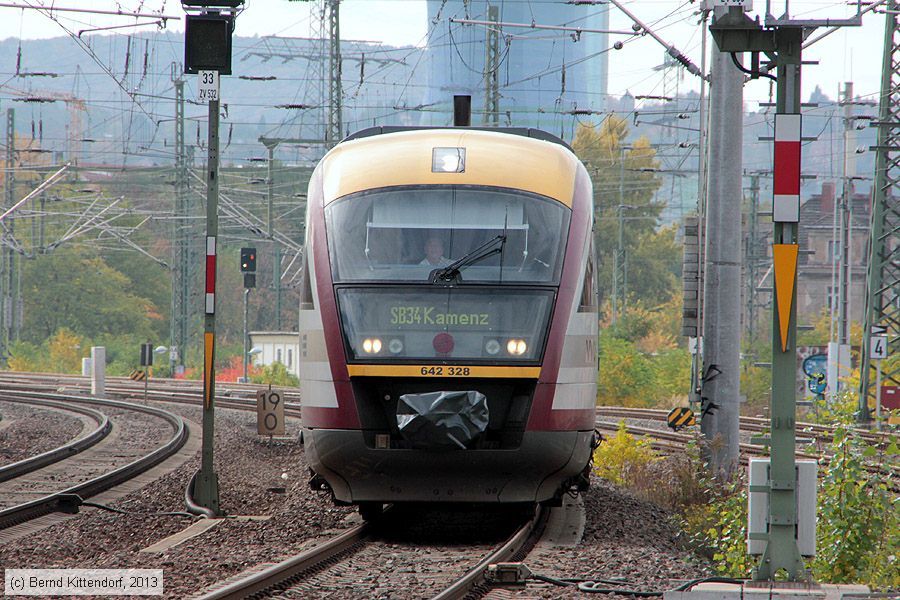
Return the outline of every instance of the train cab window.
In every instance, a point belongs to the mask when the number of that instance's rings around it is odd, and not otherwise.
[[[593,245],[591,245],[588,255],[582,287],[578,312],[592,312],[597,310],[597,293],[595,279],[593,255]]]
[[[531,193],[475,187],[433,187],[417,186],[359,193],[334,202],[325,209],[333,273],[335,282],[362,281],[402,281],[425,282],[433,270],[463,260],[467,263],[460,269],[461,282],[520,283],[558,283],[567,234],[570,210],[560,203]]]
[[[300,310],[311,310],[315,309],[314,298],[312,291],[311,272],[305,250],[302,259],[302,267],[300,285]]]

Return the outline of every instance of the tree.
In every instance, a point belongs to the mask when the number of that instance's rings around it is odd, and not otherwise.
[[[60,373],[79,373],[81,368],[81,360],[85,353],[87,344],[84,339],[63,326],[49,338],[39,345],[28,342],[13,342],[10,347],[9,369],[16,371],[47,372]]]
[[[667,301],[674,290],[676,269],[680,266],[680,252],[674,252],[674,230],[663,234],[655,232],[659,216],[665,205],[652,200],[661,183],[653,171],[660,167],[647,137],[641,137],[626,146],[628,127],[624,119],[610,114],[599,126],[584,123],[577,130],[573,148],[590,173],[593,183],[595,210],[595,242],[597,250],[601,301],[611,295],[615,257],[618,246],[620,228],[627,268],[629,292],[641,297],[649,297],[651,302],[660,303]]]
[[[646,304],[652,306],[669,303],[676,295],[681,303],[680,284],[683,251],[681,244],[675,240],[677,225],[672,225],[661,229],[640,234],[637,238],[635,247],[626,252],[628,275],[627,287],[628,295],[641,299]],[[681,312],[679,306],[679,329]]]
[[[132,282],[126,275],[112,268],[101,258],[89,254],[87,250],[78,248],[65,248],[47,255],[41,255],[32,261],[23,261],[22,289],[25,307],[22,337],[25,341],[40,343],[64,327],[77,335],[92,337],[108,334],[135,334],[148,339],[154,337],[153,315],[160,313],[150,301],[131,292]]]

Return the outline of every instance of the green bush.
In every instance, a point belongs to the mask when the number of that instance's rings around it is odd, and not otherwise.
[[[90,345],[82,338],[65,327],[61,327],[54,334],[39,345],[25,341],[13,342],[10,347],[9,369],[14,371],[80,374],[81,370],[81,357],[86,356]]]
[[[888,490],[888,481],[865,468],[865,460],[870,460],[876,464],[896,463],[899,452],[895,438],[883,450],[867,445],[854,430],[840,426],[835,430],[830,449],[832,457],[823,474],[819,489],[818,503],[817,554],[811,565],[813,573],[817,580],[833,583],[862,583],[875,587],[897,589],[900,585],[900,499]]]
[[[822,468],[818,491],[817,538],[817,555],[808,565],[817,581],[825,583],[859,583],[882,589],[897,589],[900,585],[900,499],[889,491],[889,479],[866,469],[866,461],[876,464],[889,464],[896,461],[900,451],[894,438],[881,450],[866,444],[856,430],[840,425],[835,430],[833,440],[826,449],[833,458]],[[757,559],[746,554],[747,493],[745,480],[738,478],[721,487],[712,477],[704,480],[708,486],[706,500],[684,506],[677,517],[678,524],[685,533],[691,545],[714,560],[719,574],[736,577],[746,577]],[[831,417],[850,418],[849,403],[831,405]]]
[[[687,534],[691,545],[707,554],[715,563],[716,571],[724,576],[735,577],[748,577],[754,562],[746,550],[747,505],[746,483],[741,476],[737,476],[725,484],[717,483],[711,478],[706,481],[714,486],[709,489],[709,501],[688,507],[677,517],[678,524]]]
[[[300,384],[298,378],[294,375],[288,372],[286,366],[279,362],[275,362],[270,365],[264,367],[261,374],[250,376],[250,381],[254,383],[268,384],[285,387],[296,387]]]
[[[615,435],[602,441],[594,452],[594,468],[597,475],[616,484],[628,487],[632,483],[641,479],[641,475],[646,472],[650,464],[658,460],[658,455],[651,449],[649,440],[638,440],[628,434],[623,419],[620,423]]]
[[[652,405],[658,394],[658,387],[656,383],[656,375],[649,357],[637,351],[632,342],[604,333],[600,337],[600,370],[598,384],[598,397],[600,405],[632,406],[647,407]]]
[[[847,427],[851,427],[856,424],[858,409],[858,396],[856,391],[846,389],[823,400],[814,400],[812,409],[804,418],[809,419],[818,424],[825,425],[839,425]]]
[[[689,441],[683,453],[666,456],[654,465],[652,477],[643,482],[639,489],[634,490],[639,496],[664,508],[679,513],[708,504],[714,484],[706,464],[702,461],[698,439]]]

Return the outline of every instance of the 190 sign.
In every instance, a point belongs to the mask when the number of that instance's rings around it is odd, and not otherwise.
[[[284,418],[284,405],[280,393],[276,391],[268,390],[261,390],[257,392],[257,404],[258,434],[271,436],[280,435],[284,435],[285,431]]]

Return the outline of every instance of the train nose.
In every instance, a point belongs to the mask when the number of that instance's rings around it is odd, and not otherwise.
[[[489,418],[489,410],[485,395],[477,391],[443,391],[405,394],[400,396],[396,416],[399,432],[415,449],[465,449],[487,429]]]

